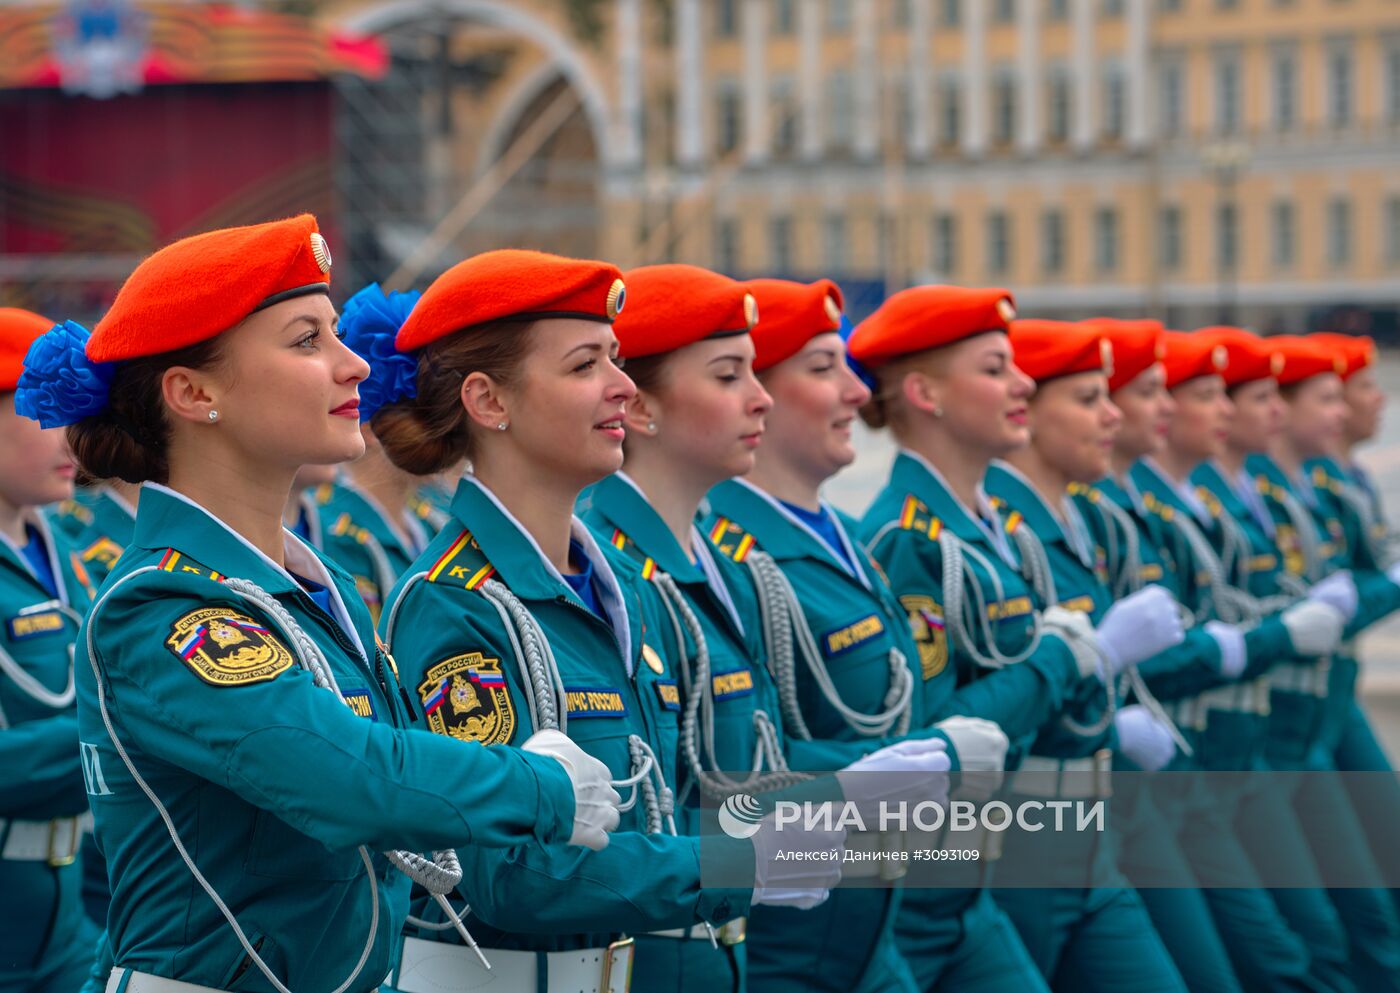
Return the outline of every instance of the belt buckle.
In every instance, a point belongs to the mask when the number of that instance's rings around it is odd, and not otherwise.
[[[611,985],[614,968],[614,955],[624,962],[625,976],[621,990],[625,993],[630,989],[634,948],[634,939],[629,936],[610,943],[605,949],[599,993],[611,993]]]
[[[1096,796],[1100,798],[1112,797],[1111,777],[1112,773],[1112,749],[1104,748],[1096,751],[1093,756]]]
[[[51,867],[63,867],[73,864],[76,860],[79,844],[80,829],[78,818],[56,818],[50,820],[48,826],[47,851],[46,863]],[[56,846],[60,823],[68,823],[70,836],[68,852],[65,856],[56,854]]]
[[[718,929],[718,938],[721,944],[727,946],[734,946],[746,941],[746,927],[747,921],[746,917],[739,917],[721,924]]]

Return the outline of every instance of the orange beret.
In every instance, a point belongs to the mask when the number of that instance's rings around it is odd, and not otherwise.
[[[395,346],[400,353],[417,349],[451,333],[491,321],[509,319],[526,321],[550,318],[572,318],[611,323],[623,309],[626,297],[621,271],[611,263],[574,259],[530,250],[506,249],[485,252],[457,263],[432,282],[396,335]]]
[[[1283,357],[1283,367],[1277,377],[1281,386],[1291,385],[1320,374],[1331,373],[1342,375],[1347,368],[1347,359],[1338,351],[1329,349],[1323,344],[1306,337],[1284,335],[1273,337],[1271,341]]]
[[[848,343],[848,352],[858,361],[868,366],[875,366],[903,355],[948,345],[979,334],[994,331],[1006,332],[1015,314],[1014,298],[1008,290],[997,288],[972,288],[938,285],[912,287],[894,294],[856,328]]]
[[[1166,371],[1166,387],[1172,389],[1198,377],[1224,374],[1228,367],[1229,352],[1212,337],[1177,331],[1165,331],[1163,337],[1165,352],[1162,360]]]
[[[631,297],[631,306],[614,321],[614,329],[619,341],[621,358],[633,358],[666,353],[708,338],[748,334],[758,317],[753,295],[739,282],[701,267],[683,264],[660,264],[631,269],[623,276]]]
[[[1112,372],[1112,344],[1092,325],[1047,320],[1017,320],[1012,322],[1009,334],[1017,367],[1036,382],[1042,382],[1059,377],[1085,372]]]
[[[15,308],[0,308],[0,393],[15,390],[23,370],[23,361],[32,343],[51,328],[55,323],[31,311]]]
[[[1094,329],[1110,342],[1113,350],[1113,360],[1109,383],[1110,391],[1116,391],[1127,385],[1164,358],[1163,324],[1153,319],[1139,319],[1095,318],[1081,323]]]
[[[1340,376],[1345,380],[1358,371],[1374,364],[1376,359],[1376,347],[1373,339],[1368,336],[1359,336],[1330,332],[1318,332],[1308,336],[1308,338],[1330,350],[1334,349],[1340,352],[1346,360],[1346,367]]]
[[[798,352],[815,336],[839,330],[844,303],[842,294],[837,284],[826,278],[809,284],[779,279],[755,279],[744,284],[758,302],[760,320],[752,332],[756,354],[754,368],[760,371],[780,363]]]
[[[314,216],[305,214],[286,220],[212,231],[176,241],[146,258],[124,282],[111,308],[96,326],[86,346],[87,357],[94,362],[127,360],[187,347],[215,337],[262,308],[302,295],[329,292],[331,255]]]
[[[1219,325],[1200,328],[1193,334],[1212,340],[1226,351],[1226,364],[1221,374],[1228,388],[1256,381],[1276,377],[1282,368],[1284,359],[1270,339],[1266,339],[1246,329],[1232,326]]]

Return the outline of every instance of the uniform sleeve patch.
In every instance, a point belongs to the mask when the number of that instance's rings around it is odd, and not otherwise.
[[[174,573],[197,575],[217,581],[221,581],[225,577],[221,574],[184,555],[180,552],[172,548],[168,548],[162,557],[159,566],[161,570]]]
[[[1023,596],[988,604],[987,610],[988,618],[993,621],[1004,620],[1023,616],[1032,612],[1033,606],[1029,597]]]
[[[341,695],[347,705],[357,716],[377,722],[378,716],[374,706],[373,698],[367,688],[354,688],[350,689],[342,689]]]
[[[89,562],[96,561],[109,570],[115,565],[123,550],[121,545],[108,537],[101,537],[83,550],[81,556],[82,562]]]
[[[712,675],[711,680],[713,698],[718,701],[749,695],[753,692],[754,685],[752,672],[746,668]]]
[[[675,680],[659,680],[653,683],[661,706],[668,711],[680,711],[680,700],[678,686]]]
[[[63,614],[58,610],[53,609],[29,613],[23,613],[7,620],[6,625],[10,640],[16,642],[63,631],[65,626]]]
[[[899,598],[908,615],[911,631],[918,648],[923,680],[928,680],[940,674],[946,667],[949,656],[946,626],[942,607],[930,597],[921,595],[906,595]]]
[[[620,718],[628,715],[628,708],[619,690],[603,687],[565,687],[567,713],[570,718]]]
[[[882,634],[885,630],[884,623],[878,614],[871,614],[845,626],[827,632],[822,635],[822,647],[827,657],[837,657]]]
[[[429,668],[418,690],[429,730],[445,736],[486,745],[508,743],[516,727],[516,716],[499,659],[472,652],[450,657]]]
[[[252,684],[271,680],[294,665],[294,658],[282,642],[263,625],[249,616],[223,607],[207,607],[188,612],[172,623],[165,646],[201,679],[210,685],[222,687]]]

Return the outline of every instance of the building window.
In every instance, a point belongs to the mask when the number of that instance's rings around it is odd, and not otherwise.
[[[795,85],[789,77],[781,77],[773,80],[770,92],[770,122],[773,130],[772,139],[772,153],[776,156],[790,155],[796,150],[799,110],[795,97]]]
[[[1068,16],[1068,0],[1048,0],[1047,7],[1047,12],[1049,20],[1065,20]]]
[[[945,212],[934,215],[931,236],[931,250],[932,266],[936,273],[945,278],[951,278],[955,273],[958,265],[957,250],[957,219],[952,213]]]
[[[1297,67],[1295,54],[1290,51],[1280,51],[1273,55],[1271,80],[1273,125],[1275,130],[1282,132],[1291,130],[1296,125],[1297,109]]]
[[[961,105],[960,86],[956,78],[947,78],[940,84],[940,104],[939,109],[941,138],[944,143],[950,145],[956,144],[960,139]]]
[[[999,23],[1009,23],[1013,21],[1015,16],[1015,0],[994,0],[993,13],[993,19]]]
[[[1157,6],[1161,12],[1179,12],[1182,7],[1182,0],[1158,0]]]
[[[1387,264],[1392,267],[1400,267],[1400,196],[1392,196],[1387,200],[1385,222],[1385,251]]]
[[[1231,203],[1218,205],[1215,211],[1216,223],[1216,263],[1219,268],[1232,272],[1238,264],[1238,226],[1237,207]]]
[[[1233,53],[1219,53],[1216,57],[1214,69],[1215,83],[1215,129],[1218,134],[1231,135],[1238,133],[1240,123],[1240,65],[1238,56]]]
[[[723,155],[737,148],[740,140],[741,102],[739,92],[731,85],[721,86],[717,99],[717,123],[716,134],[719,153]]]
[[[1351,123],[1353,111],[1352,70],[1352,60],[1350,46],[1337,45],[1329,52],[1327,60],[1328,92],[1328,121],[1332,127],[1345,127]]]
[[[1174,272],[1180,268],[1182,257],[1183,231],[1183,217],[1181,207],[1170,205],[1162,208],[1159,216],[1158,235],[1158,261],[1161,269],[1168,272]]]
[[[1068,140],[1070,128],[1071,106],[1072,102],[1069,73],[1061,65],[1051,69],[1047,87],[1047,131],[1049,139],[1054,142],[1063,142]]]
[[[997,74],[993,86],[993,140],[1000,144],[1009,144],[1014,139],[1016,120],[1016,81],[1008,70]]]
[[[961,21],[961,0],[940,0],[940,24],[945,27],[957,27]]]
[[[737,16],[736,9],[738,0],[715,0],[714,6],[715,22],[715,34],[721,38],[733,38],[737,33]]]
[[[893,0],[890,10],[890,24],[893,29],[900,30],[910,28],[912,19],[911,0]]]
[[[769,241],[769,261],[771,271],[779,275],[786,275],[793,272],[791,249],[792,249],[792,220],[786,216],[776,216],[770,219]]]
[[[1275,269],[1286,270],[1295,264],[1296,250],[1295,211],[1291,202],[1281,200],[1274,203],[1271,210],[1272,218],[1272,261]]]
[[[1400,43],[1393,43],[1386,54],[1385,87],[1386,119],[1392,125],[1400,125]]]
[[[1051,277],[1060,275],[1064,272],[1066,255],[1065,232],[1065,220],[1063,212],[1058,209],[1048,209],[1041,216],[1041,267],[1044,275]]]
[[[854,113],[854,98],[850,73],[845,70],[837,70],[828,77],[829,144],[836,148],[849,148],[853,139]]]
[[[829,32],[842,32],[848,30],[851,25],[851,0],[827,0],[826,7],[826,27]]]
[[[1103,78],[1103,129],[1105,136],[1111,140],[1122,139],[1125,128],[1126,82],[1121,67],[1114,65],[1105,66]]]
[[[1185,73],[1184,64],[1178,61],[1170,61],[1163,64],[1161,70],[1159,116],[1160,131],[1163,137],[1176,137],[1182,135],[1185,124]]]
[[[989,276],[998,277],[1006,275],[1010,266],[1010,220],[1004,211],[995,210],[988,213],[986,220],[986,268]]]
[[[1329,267],[1340,268],[1347,266],[1351,260],[1351,242],[1352,238],[1351,205],[1349,201],[1343,198],[1335,198],[1328,202],[1327,215],[1327,256]]]
[[[738,262],[738,224],[734,218],[721,218],[716,222],[714,256],[715,269],[722,273],[733,275],[737,272]]]
[[[1121,17],[1124,12],[1124,0],[1102,0],[1101,13],[1104,18],[1112,18]]]
[[[1119,238],[1117,209],[1110,207],[1096,209],[1094,217],[1095,266],[1098,272],[1105,274],[1115,272],[1118,264],[1118,246]]]
[[[774,0],[773,11],[773,25],[775,33],[787,35],[795,32],[795,12],[796,0]]]
[[[823,230],[823,256],[824,268],[828,273],[835,274],[844,273],[847,262],[847,243],[846,222],[844,216],[832,213],[825,218]]]

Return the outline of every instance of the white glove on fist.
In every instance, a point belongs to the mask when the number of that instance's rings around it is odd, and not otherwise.
[[[575,805],[573,830],[568,843],[599,851],[609,844],[608,833],[619,825],[621,797],[610,784],[611,774],[605,763],[589,755],[563,733],[553,728],[534,733],[521,746],[522,750],[551,757],[562,764],[573,786]]]
[[[1000,787],[1009,745],[1009,738],[995,722],[977,717],[955,716],[939,722],[934,726],[950,738],[957,754],[960,770],[964,774],[960,793],[974,799],[983,800],[990,798]]]
[[[835,830],[809,829],[803,824],[789,824],[779,831],[773,814],[769,814],[760,821],[759,829],[750,839],[754,852],[755,865],[754,904],[792,906],[807,909],[825,901],[831,888],[839,883],[846,836],[845,828]],[[806,858],[808,854],[823,856],[819,858]]]
[[[1185,635],[1178,603],[1164,587],[1150,585],[1119,601],[1109,608],[1095,631],[1110,667],[1110,675],[1114,675],[1182,642]]]
[[[867,824],[878,822],[880,801],[917,803],[932,800],[941,804],[947,799],[951,761],[942,738],[901,741],[857,760],[835,774],[846,800],[856,804],[862,818]]]
[[[1235,679],[1244,671],[1248,660],[1244,633],[1236,626],[1216,620],[1205,622],[1204,630],[1216,643],[1221,656],[1220,669],[1221,674],[1230,679]]]
[[[1176,745],[1167,726],[1142,705],[1133,704],[1120,709],[1114,716],[1114,722],[1118,735],[1120,752],[1143,770],[1149,772],[1159,771],[1168,765],[1176,752]]]
[[[1331,605],[1341,612],[1345,623],[1349,623],[1355,617],[1359,604],[1359,594],[1353,577],[1350,570],[1340,570],[1311,587],[1307,594],[1308,599]]]
[[[1336,651],[1340,643],[1345,623],[1343,612],[1330,604],[1310,599],[1306,599],[1284,611],[1280,618],[1298,655],[1312,657],[1328,655]]]

